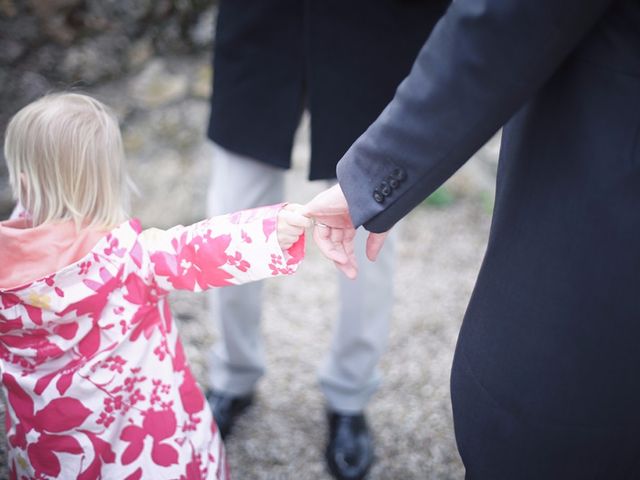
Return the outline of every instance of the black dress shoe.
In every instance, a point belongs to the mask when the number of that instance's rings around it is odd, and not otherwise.
[[[335,412],[329,412],[328,416],[329,428],[329,440],[326,452],[326,460],[331,473],[337,480],[361,480],[366,476],[373,462],[373,441],[363,414],[342,414]]]
[[[230,433],[237,416],[244,412],[253,402],[253,393],[243,396],[234,396],[225,393],[208,390],[205,395],[211,409],[219,431],[224,440]]]

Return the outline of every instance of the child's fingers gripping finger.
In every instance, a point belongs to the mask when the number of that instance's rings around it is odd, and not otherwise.
[[[303,205],[294,203],[290,203],[284,206],[283,209],[298,214],[308,217],[312,216],[308,213],[308,209]]]
[[[298,237],[304,233],[305,229],[304,227],[292,225],[290,224],[284,224],[279,230],[279,235],[288,235],[292,237]]]
[[[292,213],[283,209],[278,213],[277,230],[278,239],[282,245],[282,243],[287,236],[291,237],[296,234],[298,227],[292,225],[288,216]]]
[[[293,229],[289,232],[288,233],[288,237],[294,242],[298,240],[304,233],[304,229],[295,227],[297,228]]]
[[[299,240],[306,230],[302,227],[297,227],[288,225],[278,230],[278,241],[282,247],[284,243],[289,246],[287,248],[291,246]]]
[[[278,241],[282,249],[285,250],[289,249],[298,239],[299,237],[298,235],[284,234],[278,237]]]
[[[283,206],[283,210],[288,211],[300,211],[303,209],[303,205],[295,203],[287,203],[287,204]]]
[[[293,244],[294,243],[286,242],[281,242],[280,245],[281,250],[284,252],[285,252],[290,249]]]
[[[310,217],[305,216],[301,214],[298,214],[299,218],[299,226],[300,226],[304,229],[311,228],[313,225],[313,219]]]
[[[309,212],[306,206],[298,204],[287,204],[283,209],[290,215],[286,218],[290,218],[293,223],[300,226],[304,226],[304,228],[311,228],[314,222],[312,216]]]
[[[303,215],[297,211],[285,210],[281,211],[281,219],[285,222],[291,225],[304,228],[310,228],[312,225],[312,219]]]
[[[292,212],[283,208],[278,214],[278,231],[283,230],[288,228],[291,223],[290,216],[291,218]]]
[[[312,219],[303,215],[297,213],[289,212],[291,214],[287,218],[287,222],[291,225],[304,229],[309,228],[313,225]]]

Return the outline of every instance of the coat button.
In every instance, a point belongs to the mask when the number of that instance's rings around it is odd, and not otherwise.
[[[386,181],[382,181],[380,184],[379,189],[380,191],[385,197],[390,195],[392,192],[392,190],[390,186]]]
[[[404,169],[400,168],[395,168],[391,174],[392,177],[399,181],[403,181],[406,177],[406,173]]]
[[[396,179],[390,176],[389,176],[387,180],[391,188],[396,189],[399,185],[399,181]]]
[[[377,190],[374,190],[373,196],[374,200],[378,203],[383,203],[385,198],[380,191],[376,189]]]

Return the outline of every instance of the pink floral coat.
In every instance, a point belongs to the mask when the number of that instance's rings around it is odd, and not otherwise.
[[[7,431],[11,478],[119,479],[223,479],[229,477],[223,446],[206,402],[191,373],[167,303],[167,294],[174,289],[198,291],[293,273],[304,255],[304,238],[283,254],[276,239],[276,218],[280,205],[245,211],[166,231],[152,229],[142,233],[138,221],[125,222],[100,240],[86,257],[44,278],[14,288],[0,290],[0,369],[7,406]]]

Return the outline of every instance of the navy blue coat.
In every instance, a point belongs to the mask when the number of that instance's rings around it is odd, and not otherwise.
[[[208,134],[212,140],[230,150],[282,168],[289,168],[294,134],[304,107],[311,112],[311,163],[309,175],[311,179],[335,178],[335,164],[354,141],[380,113],[392,97],[399,83],[407,74],[420,48],[450,0],[220,0],[214,50],[214,85]]]
[[[505,122],[498,172],[496,200],[488,248],[460,333],[452,375],[452,391],[456,434],[469,479],[640,479],[640,151],[640,0],[455,0],[432,34],[392,102],[338,163],[338,179],[345,193],[354,223],[375,232],[386,231],[452,174]]]

